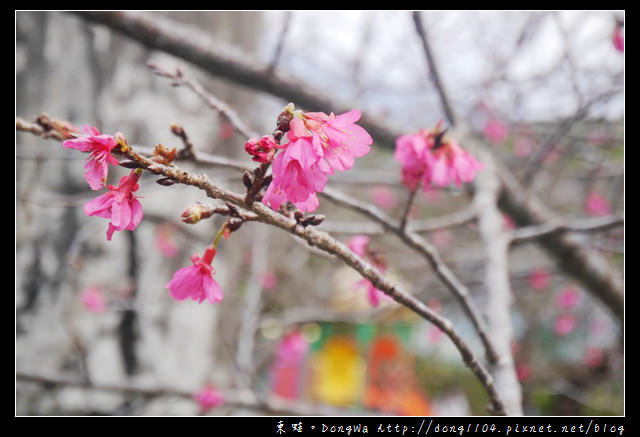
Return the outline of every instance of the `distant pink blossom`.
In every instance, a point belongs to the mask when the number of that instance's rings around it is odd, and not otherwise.
[[[173,258],[179,254],[179,249],[176,243],[174,236],[174,231],[171,225],[165,224],[161,224],[156,227],[155,234],[155,246],[165,257],[169,258]]]
[[[434,325],[430,325],[428,328],[427,333],[427,340],[432,343],[437,343],[442,339],[444,334],[440,328]]]
[[[373,203],[385,209],[389,209],[394,207],[397,203],[397,198],[395,194],[392,190],[387,187],[383,185],[378,185],[373,187],[372,192],[372,197]]]
[[[584,208],[586,213],[591,216],[603,216],[611,214],[612,212],[611,206],[606,198],[600,194],[596,192],[591,192],[587,197],[585,201]]]
[[[508,230],[512,230],[516,228],[516,224],[514,220],[510,216],[506,214],[502,214],[503,220],[503,227]]]
[[[84,306],[90,311],[94,313],[101,313],[105,312],[107,308],[107,304],[101,289],[95,286],[84,289],[80,295],[80,298]]]
[[[611,139],[611,135],[606,131],[602,129],[593,129],[587,134],[586,139],[589,143],[595,146],[601,146],[607,143]]]
[[[454,183],[459,186],[463,183],[472,182],[477,172],[484,166],[474,158],[454,141],[446,138],[439,122],[432,130],[422,130],[415,134],[402,135],[396,139],[396,146],[394,154],[395,159],[402,165],[402,180],[409,190],[414,191],[421,182],[425,191],[430,186],[444,187]]]
[[[373,307],[377,307],[380,303],[382,299],[389,298],[383,291],[375,287],[371,281],[367,279],[361,279],[353,284],[353,289],[359,289],[364,287],[367,293],[367,297],[369,302]]]
[[[207,384],[199,391],[193,395],[194,399],[198,404],[202,413],[206,412],[217,406],[221,405],[225,401],[224,397],[220,391],[219,391],[211,385]]]
[[[274,290],[278,283],[278,279],[274,272],[266,271],[261,273],[260,277],[260,281],[262,289],[268,291]]]
[[[427,302],[427,306],[432,310],[438,313],[442,310],[443,306],[442,302],[438,299],[433,298],[435,299],[431,299]]]
[[[332,113],[328,115],[322,112],[304,113],[298,110],[292,113],[293,118],[289,124],[290,129],[287,133],[288,143],[280,147],[286,149],[274,158],[272,168],[273,179],[262,199],[264,203],[277,210],[286,201],[291,202],[303,212],[309,212],[315,210],[319,204],[316,193],[324,190],[328,176],[336,171],[344,171],[352,168],[355,158],[368,153],[373,140],[366,131],[355,123],[361,116],[359,111],[354,110],[337,116]]]
[[[513,340],[510,345],[511,353],[514,357],[515,356],[520,352],[521,348],[521,346],[519,342],[515,340]]]
[[[612,40],[614,46],[616,50],[620,52],[624,52],[624,38],[621,27],[616,25],[616,26],[613,33]]]
[[[601,348],[595,347],[587,347],[587,348],[583,357],[583,363],[588,367],[597,367],[601,365],[604,361],[604,354]]]
[[[514,149],[515,155],[522,158],[528,156],[533,152],[535,145],[534,141],[526,137],[520,137],[515,140]]]
[[[91,153],[84,167],[86,170],[84,176],[91,189],[97,190],[103,187],[106,183],[108,172],[108,164],[115,165],[119,164],[118,160],[111,154],[112,150],[119,144],[113,136],[101,134],[97,128],[85,124],[83,128],[87,135],[72,139],[63,141],[63,147]]]
[[[235,131],[235,128],[233,124],[226,122],[224,122],[220,124],[219,128],[219,132],[218,134],[221,139],[226,140],[232,137]]]
[[[579,303],[580,299],[580,295],[575,287],[569,286],[564,289],[556,298],[556,306],[561,309],[568,310],[573,308]]]
[[[521,363],[516,365],[516,374],[519,381],[526,381],[530,379],[532,377],[533,373],[532,369],[530,365],[525,363]]]
[[[437,229],[432,234],[432,241],[435,246],[439,249],[443,250],[447,248],[451,245],[452,239],[451,233],[446,229]]]
[[[206,248],[201,259],[196,253],[191,258],[192,266],[182,268],[176,271],[172,279],[164,286],[170,290],[171,296],[178,300],[183,300],[189,298],[201,304],[205,299],[212,303],[219,302],[223,299],[223,293],[221,287],[213,278],[215,271],[211,265],[216,253],[216,249],[211,246]]]
[[[543,159],[543,164],[548,165],[550,165],[554,163],[561,155],[561,151],[558,147],[554,146],[547,152]]]
[[[303,336],[299,331],[295,330],[288,333],[281,339],[276,350],[275,363],[276,367],[289,367],[298,364],[309,350],[309,343],[305,340]]]
[[[108,191],[95,199],[90,201],[84,205],[84,211],[87,216],[96,216],[110,219],[109,226],[107,232],[107,240],[111,240],[114,231],[133,230],[138,226],[143,216],[142,206],[133,193],[138,190],[139,173],[135,170],[129,175],[121,178],[119,186],[108,185]]]
[[[293,400],[300,398],[300,393],[304,383],[303,366],[305,357],[310,348],[310,346],[299,331],[295,330],[285,335],[280,341],[277,346],[271,369],[271,388],[272,392],[283,398]]]
[[[573,331],[576,325],[576,318],[571,314],[563,314],[559,316],[555,319],[554,329],[555,333],[561,336],[567,335]]]
[[[588,325],[589,335],[593,336],[597,336],[601,335],[606,332],[607,325],[606,321],[602,318],[597,317],[590,320]]]
[[[356,254],[361,257],[366,259],[371,262],[373,266],[383,273],[386,273],[386,263],[375,253],[368,250],[368,245],[370,241],[369,237],[365,235],[356,235],[347,242],[348,247]],[[388,295],[381,290],[375,287],[371,281],[365,278],[357,281],[352,285],[355,290],[364,287],[367,293],[367,298],[372,306],[377,307],[382,299],[391,299]]]
[[[359,256],[364,257],[366,253],[366,249],[371,239],[366,235],[356,235],[350,239],[347,243],[348,248]]]
[[[542,268],[538,268],[531,271],[529,277],[529,283],[530,287],[534,289],[539,290],[545,289],[549,287],[551,281],[551,277],[549,273],[546,269]]]
[[[493,118],[487,121],[484,126],[483,131],[484,135],[492,142],[496,144],[500,144],[506,139],[508,135],[509,129],[508,125],[498,119]]]

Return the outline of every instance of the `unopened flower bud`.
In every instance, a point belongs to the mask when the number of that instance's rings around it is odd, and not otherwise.
[[[204,203],[197,203],[199,204],[189,206],[181,215],[183,222],[189,224],[193,224],[197,223],[204,218],[208,218],[213,214],[215,210],[211,205]]]
[[[170,186],[176,183],[176,181],[171,178],[167,177],[163,178],[156,180],[156,183],[163,186]]]
[[[325,217],[322,215],[313,215],[306,217],[299,223],[304,227],[306,227],[310,225],[315,226],[319,225],[320,224],[324,221]]]
[[[244,171],[242,177],[242,181],[244,185],[247,189],[250,189],[251,188],[253,184],[253,180],[251,175],[246,171]]]
[[[170,126],[171,132],[175,135],[180,137],[184,135],[185,133],[184,128],[181,126],[175,123],[172,123]]]
[[[269,135],[259,138],[250,138],[245,144],[245,150],[251,155],[253,160],[262,163],[266,163],[272,161],[278,147],[278,145],[273,136]]]

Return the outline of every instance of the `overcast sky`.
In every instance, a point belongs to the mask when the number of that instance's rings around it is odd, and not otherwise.
[[[611,41],[615,23],[614,16],[625,17],[623,12],[599,11],[422,11],[422,19],[430,39],[444,83],[458,113],[465,115],[481,102],[501,117],[512,120],[545,120],[572,114],[579,104],[603,92],[623,88],[624,54],[615,50]],[[410,11],[294,11],[279,67],[350,101],[356,100],[371,111],[385,115],[402,111],[414,115],[405,119],[408,126],[418,122],[418,117],[429,123],[442,116],[434,90],[429,79],[423,49],[416,35]],[[266,11],[268,25],[263,44],[264,57],[270,58],[286,13],[279,11]],[[620,119],[624,113],[624,100],[617,97],[604,106],[594,107],[594,115]],[[425,107],[434,109],[432,114],[424,114]]]

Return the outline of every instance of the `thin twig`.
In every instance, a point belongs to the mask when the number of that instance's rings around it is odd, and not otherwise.
[[[273,73],[279,62],[286,38],[290,24],[293,12],[289,11],[285,11],[284,20],[281,27],[276,47],[274,51],[273,57],[268,65],[267,70],[269,73]]]
[[[624,225],[624,215],[611,215],[613,216],[590,218],[577,220],[558,223],[545,223],[516,229],[511,236],[511,244],[517,244],[533,240],[550,234],[567,232],[582,233],[586,233],[604,231]]]
[[[416,197],[416,194],[420,188],[420,185],[413,190],[410,190],[408,198],[403,215],[400,222],[400,232],[405,232],[410,214],[411,214],[413,205]]]
[[[456,124],[456,118],[454,112],[437,68],[433,68],[436,64],[434,55],[428,40],[426,30],[422,24],[421,15],[419,11],[412,12],[412,16],[417,33],[421,41],[429,66],[430,76],[432,79],[439,96],[442,108],[445,113],[448,123],[452,126]]]
[[[216,111],[230,123],[236,131],[247,138],[257,137],[259,135],[254,132],[238,117],[236,112],[226,103],[207,91],[198,81],[185,73],[179,66],[174,73],[168,71],[154,64],[148,64],[148,67],[157,75],[171,79],[174,84],[185,86],[192,90],[196,95],[200,97],[207,106]]]

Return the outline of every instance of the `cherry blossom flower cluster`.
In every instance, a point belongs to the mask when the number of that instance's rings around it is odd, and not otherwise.
[[[354,164],[354,159],[367,154],[373,141],[370,135],[356,123],[361,118],[361,112],[354,110],[337,116],[332,113],[312,112],[304,113],[290,105],[284,110],[289,112],[291,118],[286,135],[287,143],[279,146],[272,135],[259,138],[251,138],[245,145],[245,150],[257,161],[263,163],[272,162],[272,179],[261,201],[277,211],[283,203],[289,201],[302,212],[312,212],[320,205],[316,194],[324,190],[329,175],[351,169]],[[280,148],[283,153],[276,153]]]
[[[142,207],[134,193],[140,188],[138,183],[142,170],[137,168],[127,176],[122,177],[118,186],[107,185],[107,192],[84,205],[84,211],[86,215],[110,219],[107,234],[107,240],[111,240],[114,231],[134,230],[142,220],[143,214]],[[97,128],[85,125],[84,130],[86,135],[64,141],[63,147],[90,153],[85,166],[86,171],[84,177],[92,190],[98,190],[104,187],[107,181],[109,165],[119,165],[119,161],[112,155],[112,151],[119,146],[127,147],[125,141],[110,135],[101,134]]]
[[[477,172],[482,169],[483,165],[467,152],[455,141],[445,137],[445,131],[441,129],[442,122],[438,122],[434,128],[429,130],[424,129],[414,134],[402,135],[396,139],[395,158],[402,166],[402,181],[411,191],[415,191],[421,183],[425,191],[431,186],[445,187],[453,182],[457,185],[473,181]]]

